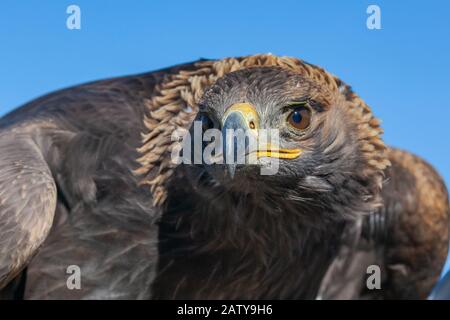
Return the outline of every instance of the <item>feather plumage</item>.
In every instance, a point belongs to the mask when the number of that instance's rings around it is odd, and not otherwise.
[[[0,119],[0,240],[0,286],[4,287],[3,296],[35,298],[314,298],[318,294],[323,298],[406,298],[425,297],[436,279],[445,258],[448,239],[448,200],[445,188],[437,173],[421,160],[406,153],[387,148],[382,141],[380,123],[366,104],[342,81],[322,69],[297,59],[270,55],[257,55],[213,61],[204,60],[146,74],[99,81],[63,90],[35,100]],[[316,130],[298,140],[308,150],[298,162],[283,163],[282,178],[238,174],[233,183],[213,171],[177,166],[169,160],[173,145],[169,135],[177,128],[188,128],[204,104],[220,114],[226,106],[219,101],[233,102],[240,96],[253,101],[265,117],[274,117],[265,104],[274,106],[291,94],[306,95],[317,103]],[[364,290],[365,265],[375,262],[383,267],[383,289],[375,294]],[[83,274],[82,291],[66,289],[66,267],[79,264]],[[33,168],[41,184],[35,186],[28,174],[19,175],[16,162],[21,160],[21,168]],[[29,205],[19,211],[21,193]],[[13,262],[7,257],[21,257]]]

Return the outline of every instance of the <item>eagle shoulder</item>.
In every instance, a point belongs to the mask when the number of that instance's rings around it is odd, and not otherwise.
[[[385,250],[384,257],[388,276],[385,288],[387,297],[420,298],[426,298],[439,277],[447,256],[449,235],[449,203],[447,189],[441,177],[432,166],[422,159],[410,153],[392,147],[387,153],[392,165],[386,172],[386,180],[382,193],[384,205],[381,211],[386,221],[385,236]]]

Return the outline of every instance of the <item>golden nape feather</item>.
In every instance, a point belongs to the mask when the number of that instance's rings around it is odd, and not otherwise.
[[[161,205],[166,198],[164,183],[169,179],[173,171],[174,164],[170,163],[170,156],[172,149],[171,133],[175,130],[181,128],[187,129],[191,124],[198,111],[198,103],[206,88],[210,86],[219,78],[228,73],[247,68],[270,66],[280,67],[295,72],[320,83],[325,90],[318,98],[326,103],[343,95],[347,101],[348,112],[353,116],[359,127],[359,139],[363,145],[362,149],[369,161],[368,171],[376,171],[383,170],[389,165],[389,161],[384,155],[385,146],[381,138],[382,131],[379,120],[374,117],[369,107],[342,81],[321,68],[292,57],[280,57],[269,54],[262,54],[239,58],[228,58],[217,61],[203,61],[194,63],[193,69],[183,70],[168,77],[156,88],[154,97],[147,101],[148,113],[144,121],[147,131],[143,133],[143,146],[138,149],[142,155],[139,159],[141,166],[135,173],[144,175],[143,184],[148,184],[153,192],[155,205]]]

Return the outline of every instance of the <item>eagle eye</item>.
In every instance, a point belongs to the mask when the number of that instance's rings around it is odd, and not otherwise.
[[[304,105],[296,105],[290,107],[294,109],[289,113],[287,120],[290,126],[298,130],[304,130],[308,128],[310,124],[311,120],[311,110],[307,107]]]

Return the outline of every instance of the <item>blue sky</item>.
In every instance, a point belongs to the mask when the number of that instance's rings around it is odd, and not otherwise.
[[[53,90],[97,79],[142,72],[197,59],[201,57],[216,58],[269,52],[280,55],[296,56],[324,67],[353,86],[355,90],[373,109],[376,115],[382,119],[387,143],[414,152],[432,163],[450,185],[450,80],[450,44],[450,1],[281,1],[124,1],[76,0],[70,1],[2,0],[0,15],[0,115],[38,96]],[[66,9],[71,3],[81,7],[81,30],[67,30],[66,25]],[[366,29],[366,9],[371,3],[381,7],[381,30]]]

